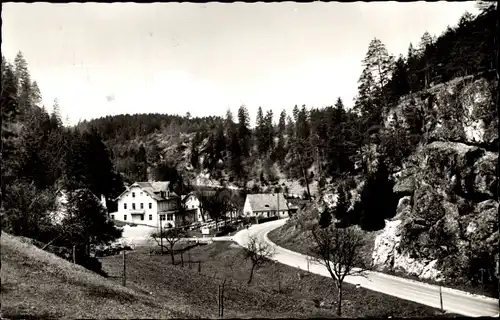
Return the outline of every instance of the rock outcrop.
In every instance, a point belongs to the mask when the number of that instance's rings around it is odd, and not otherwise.
[[[497,176],[498,150],[494,150],[498,137],[497,127],[498,119],[494,105],[493,88],[497,85],[494,80],[484,78],[476,79],[470,77],[451,82],[402,100],[399,106],[388,112],[385,124],[389,128],[397,118],[403,127],[409,128],[408,109],[424,118],[423,138],[416,151],[403,162],[401,171],[394,174],[395,183],[394,190],[400,198],[396,214],[386,225],[376,238],[372,259],[382,269],[399,270],[423,278],[438,280],[468,279],[475,274],[498,279],[498,211]]]

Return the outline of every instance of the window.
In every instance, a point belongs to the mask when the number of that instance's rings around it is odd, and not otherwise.
[[[150,213],[149,218],[149,220],[152,220],[152,215]]]
[[[152,209],[152,203],[149,203],[149,209]]]
[[[127,209],[127,203],[124,203],[124,209]]]
[[[165,220],[165,215],[163,214],[160,215],[160,220],[163,221]]]
[[[140,203],[140,209],[144,209],[143,203]]]
[[[135,204],[136,203],[132,203],[132,209],[135,210],[136,209]]]
[[[194,204],[190,207],[193,208],[195,207]]]
[[[127,220],[127,215],[124,215],[124,220]]]
[[[167,216],[167,220],[171,221],[172,219],[173,221],[173,214],[168,214]]]
[[[135,192],[132,192],[132,197],[135,198]]]
[[[144,220],[144,215],[141,215],[141,220]]]
[[[115,216],[113,215],[111,215],[111,219],[114,220],[115,218]]]

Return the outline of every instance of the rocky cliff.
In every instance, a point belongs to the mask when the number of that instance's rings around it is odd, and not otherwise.
[[[419,277],[435,280],[478,281],[491,282],[498,281],[498,236],[498,192],[497,188],[498,142],[498,116],[494,102],[497,83],[494,79],[485,77],[469,77],[456,80],[400,100],[399,105],[386,113],[385,127],[390,128],[397,122],[407,129],[411,120],[407,110],[418,113],[424,121],[422,138],[415,152],[403,161],[400,169],[394,175],[395,182],[394,191],[400,197],[396,215],[386,223],[385,227],[375,239],[372,259],[380,269],[400,270]]]

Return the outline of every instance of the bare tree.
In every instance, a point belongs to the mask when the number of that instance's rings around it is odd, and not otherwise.
[[[156,232],[154,232],[150,235],[155,241],[162,249],[165,248],[167,249],[171,256],[172,264],[175,264],[174,249],[175,244],[179,242],[185,235],[185,231],[180,228],[171,228],[162,232],[162,235]],[[164,246],[162,241],[163,237],[166,241],[169,246]]]
[[[254,271],[263,265],[267,262],[274,256],[275,252],[273,247],[269,244],[260,242],[255,236],[250,236],[248,242],[244,248],[244,260],[251,260],[252,266],[250,272],[250,276],[247,284],[250,284],[253,278]]]
[[[315,227],[312,231],[315,244],[311,248],[312,253],[316,261],[325,266],[330,274],[338,293],[337,300],[337,313],[341,317],[342,295],[343,283],[346,276],[363,275],[363,272],[372,268],[366,264],[362,254],[362,248],[364,244],[361,232],[354,227],[344,228],[337,228],[333,226],[324,228]]]

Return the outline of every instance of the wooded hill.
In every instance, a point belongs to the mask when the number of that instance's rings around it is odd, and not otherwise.
[[[366,172],[367,166],[362,153],[371,142],[380,146],[390,169],[413,151],[422,138],[423,120],[416,110],[407,109],[407,116],[412,119],[410,130],[402,136],[382,130],[382,116],[404,96],[421,91],[454,78],[491,72],[495,66],[494,57],[495,12],[492,6],[484,5],[482,13],[476,17],[467,12],[462,16],[457,26],[448,28],[443,34],[437,37],[424,32],[418,45],[409,44],[407,56],[394,57],[388,53],[383,43],[378,39],[373,39],[370,43],[363,63],[364,69],[359,79],[359,92],[353,109],[347,111],[339,98],[334,106],[309,109],[305,106],[295,106],[291,115],[281,112],[278,123],[273,123],[273,110],[264,111],[259,107],[255,128],[250,128],[248,111],[243,105],[235,116],[228,112],[224,119],[220,117],[196,118],[156,114],[118,115],[82,122],[76,126],[81,131],[94,130],[104,141],[112,152],[118,171],[124,174],[124,181],[147,180],[150,167],[150,177],[163,178],[170,175],[161,173],[175,168],[185,176],[193,178],[200,172],[208,172],[213,179],[229,181],[241,186],[251,187],[250,181],[256,182],[257,187],[280,186],[283,179],[299,180],[304,187],[316,180],[321,188],[332,178]],[[492,120],[496,112],[495,107],[491,106]]]

